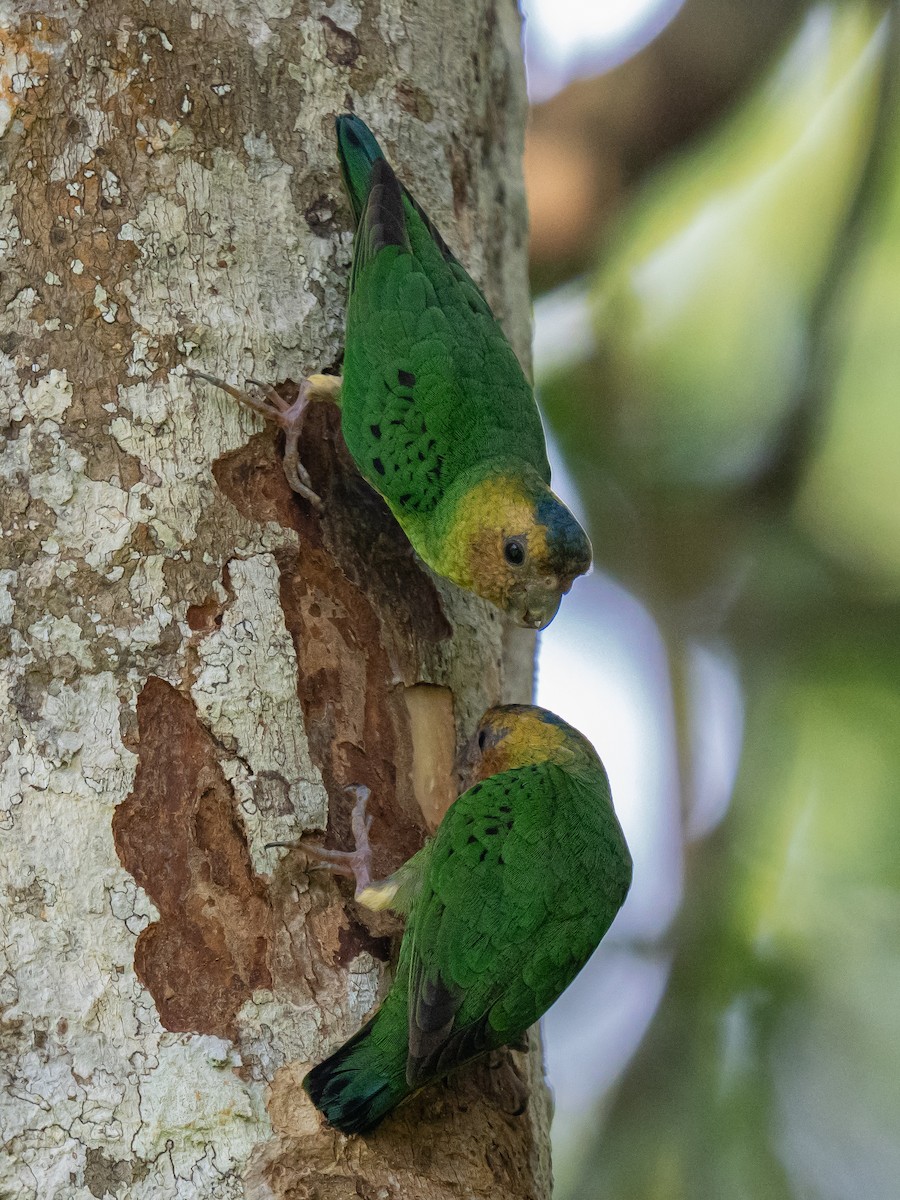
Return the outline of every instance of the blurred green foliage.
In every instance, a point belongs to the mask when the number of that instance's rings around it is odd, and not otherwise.
[[[587,357],[541,382],[541,398],[584,496],[598,564],[621,578],[654,611],[669,650],[682,758],[684,813],[692,809],[689,647],[698,640],[723,640],[739,662],[747,719],[740,771],[728,815],[712,833],[686,850],[684,906],[668,938],[675,956],[669,987],[637,1056],[597,1116],[597,1141],[566,1167],[566,1195],[587,1200],[891,1200],[900,1195],[900,78],[900,40],[879,6],[845,1],[813,7],[781,57],[731,119],[646,184],[606,241],[609,248],[588,288],[598,344]]]
[[[747,480],[767,467],[797,396],[806,365],[810,316],[865,162],[875,111],[885,30],[873,10],[859,5],[813,11],[783,58],[747,103],[708,140],[670,166],[642,191],[624,222],[610,234],[611,250],[593,287],[595,323],[602,357],[615,394],[625,401],[616,409],[619,436],[634,465],[648,480],[682,482],[705,488]]]
[[[842,281],[825,338],[827,377],[824,388],[819,437],[806,468],[797,499],[797,514],[801,523],[829,554],[894,599],[900,598],[900,338],[898,334],[898,304],[900,292],[900,154],[887,152],[883,170],[877,174],[858,252]],[[887,148],[900,146],[900,104],[884,123],[883,140]]]

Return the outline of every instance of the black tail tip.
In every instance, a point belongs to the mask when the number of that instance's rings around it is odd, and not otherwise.
[[[359,1087],[359,1082],[351,1076],[341,1076],[333,1067],[329,1059],[306,1074],[302,1086],[330,1126],[347,1135],[367,1133],[380,1123],[397,1101],[390,1099],[390,1091],[385,1081],[377,1080],[368,1086]]]

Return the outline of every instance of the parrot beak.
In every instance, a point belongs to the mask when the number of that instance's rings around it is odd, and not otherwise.
[[[544,629],[554,618],[560,606],[562,595],[554,579],[553,586],[528,588],[523,605],[517,616],[523,625],[539,630]]]

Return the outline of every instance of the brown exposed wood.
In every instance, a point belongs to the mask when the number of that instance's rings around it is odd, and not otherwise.
[[[200,1032],[235,1038],[235,1015],[254,990],[272,985],[267,961],[271,937],[271,915],[263,882],[252,872],[245,838],[211,738],[201,726],[190,701],[161,679],[149,680],[136,704],[140,747],[134,793],[115,810],[112,827],[120,860],[157,906],[161,918],[142,931],[135,946],[135,972],[154,998],[161,1022],[168,1030]]]
[[[312,757],[331,796],[339,797],[344,786],[363,783],[371,789],[376,871],[386,875],[421,845],[425,827],[411,781],[411,738],[403,691],[418,678],[422,658],[452,635],[437,589],[379,496],[360,478],[341,438],[337,412],[334,406],[313,411],[304,461],[324,505],[321,514],[291,493],[270,439],[265,436],[213,466],[219,486],[241,512],[260,521],[275,520],[301,533],[297,548],[280,554],[281,604],[298,660],[298,690]],[[388,806],[393,809],[389,839],[379,838],[379,819]],[[344,839],[349,838],[349,817],[340,807],[334,816]],[[386,840],[391,845],[388,857],[379,848]],[[451,756],[457,735],[451,726]]]
[[[453,697],[449,689],[428,684],[419,684],[406,689],[404,697],[410,722],[410,736],[413,749],[412,780],[416,798],[429,829],[436,829],[449,806],[456,799],[455,764],[452,751],[457,739],[454,735]]]

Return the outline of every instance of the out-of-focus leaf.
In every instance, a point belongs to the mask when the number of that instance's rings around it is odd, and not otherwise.
[[[878,589],[894,599],[900,597],[900,334],[900,115],[897,111],[887,131],[883,166],[857,254],[836,294],[835,312],[828,328],[828,372],[824,398],[825,409],[820,437],[811,457],[798,495],[797,516],[802,526],[840,563],[872,581]]]
[[[708,140],[647,186],[626,222],[613,235],[614,251],[602,267],[594,289],[594,318],[606,371],[602,386],[611,388],[620,446],[639,475],[657,485],[668,483],[726,487],[753,478],[768,464],[800,393],[805,374],[809,317],[866,160],[873,126],[885,41],[881,10],[865,3],[821,4],[810,13],[779,64],[748,102]]]

